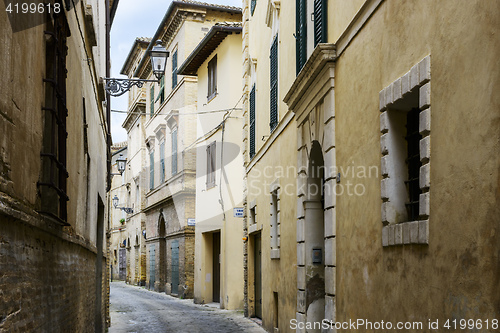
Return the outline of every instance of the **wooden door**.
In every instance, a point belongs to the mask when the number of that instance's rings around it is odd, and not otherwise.
[[[120,248],[119,251],[119,280],[125,280],[126,278],[126,249],[124,248]]]
[[[213,302],[220,302],[220,246],[220,232],[214,232],[213,235]]]
[[[171,293],[174,294],[178,294],[179,276],[179,245],[178,240],[173,240],[171,244],[172,263],[171,268],[172,277],[171,278]]]
[[[261,266],[262,268],[261,261],[261,235],[259,234],[254,237],[254,273],[255,293],[254,297],[255,301],[255,316],[262,319],[262,279]]]

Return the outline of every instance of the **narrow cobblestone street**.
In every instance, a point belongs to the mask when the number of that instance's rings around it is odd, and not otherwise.
[[[134,332],[142,333],[151,332],[184,332],[188,333],[217,332],[242,332],[259,333],[266,332],[259,325],[247,318],[243,317],[242,312],[225,310],[194,304],[192,300],[183,300],[161,293],[153,292],[140,287],[128,285],[123,282],[112,282],[110,286],[110,305],[111,325],[109,332],[113,333]]]

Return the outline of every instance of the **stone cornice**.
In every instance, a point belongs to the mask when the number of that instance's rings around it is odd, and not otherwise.
[[[145,115],[145,110],[146,106],[144,102],[140,102],[134,103],[133,108],[128,112],[126,117],[122,125],[123,128],[127,130],[127,132],[130,131],[131,127],[136,121],[140,116]]]
[[[333,65],[336,59],[336,48],[334,44],[324,44],[322,43],[317,45],[315,49],[296,78],[288,92],[284,97],[284,101],[293,112],[297,112],[296,107],[304,94],[313,84],[318,75],[319,75],[325,66],[329,62]]]

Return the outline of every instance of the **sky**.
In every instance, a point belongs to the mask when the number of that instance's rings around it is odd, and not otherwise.
[[[153,37],[171,2],[170,0],[120,0],[118,6],[111,29],[111,77],[118,78],[125,78],[125,76],[120,75],[120,71],[131,48],[134,42],[136,37]],[[111,117],[111,130],[113,143],[115,143],[127,140],[126,131],[121,127],[126,115],[118,113],[112,112]],[[127,111],[128,93],[118,97],[111,97],[111,110]],[[213,2],[219,4],[241,7],[243,0],[205,0],[202,2]]]

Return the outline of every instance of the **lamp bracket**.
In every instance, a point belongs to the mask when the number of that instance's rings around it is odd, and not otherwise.
[[[159,83],[160,79],[156,80],[136,79],[129,79],[107,78],[103,78],[106,82],[105,88],[106,92],[115,97],[122,95],[131,89],[134,85],[141,89],[145,82],[154,82]]]

